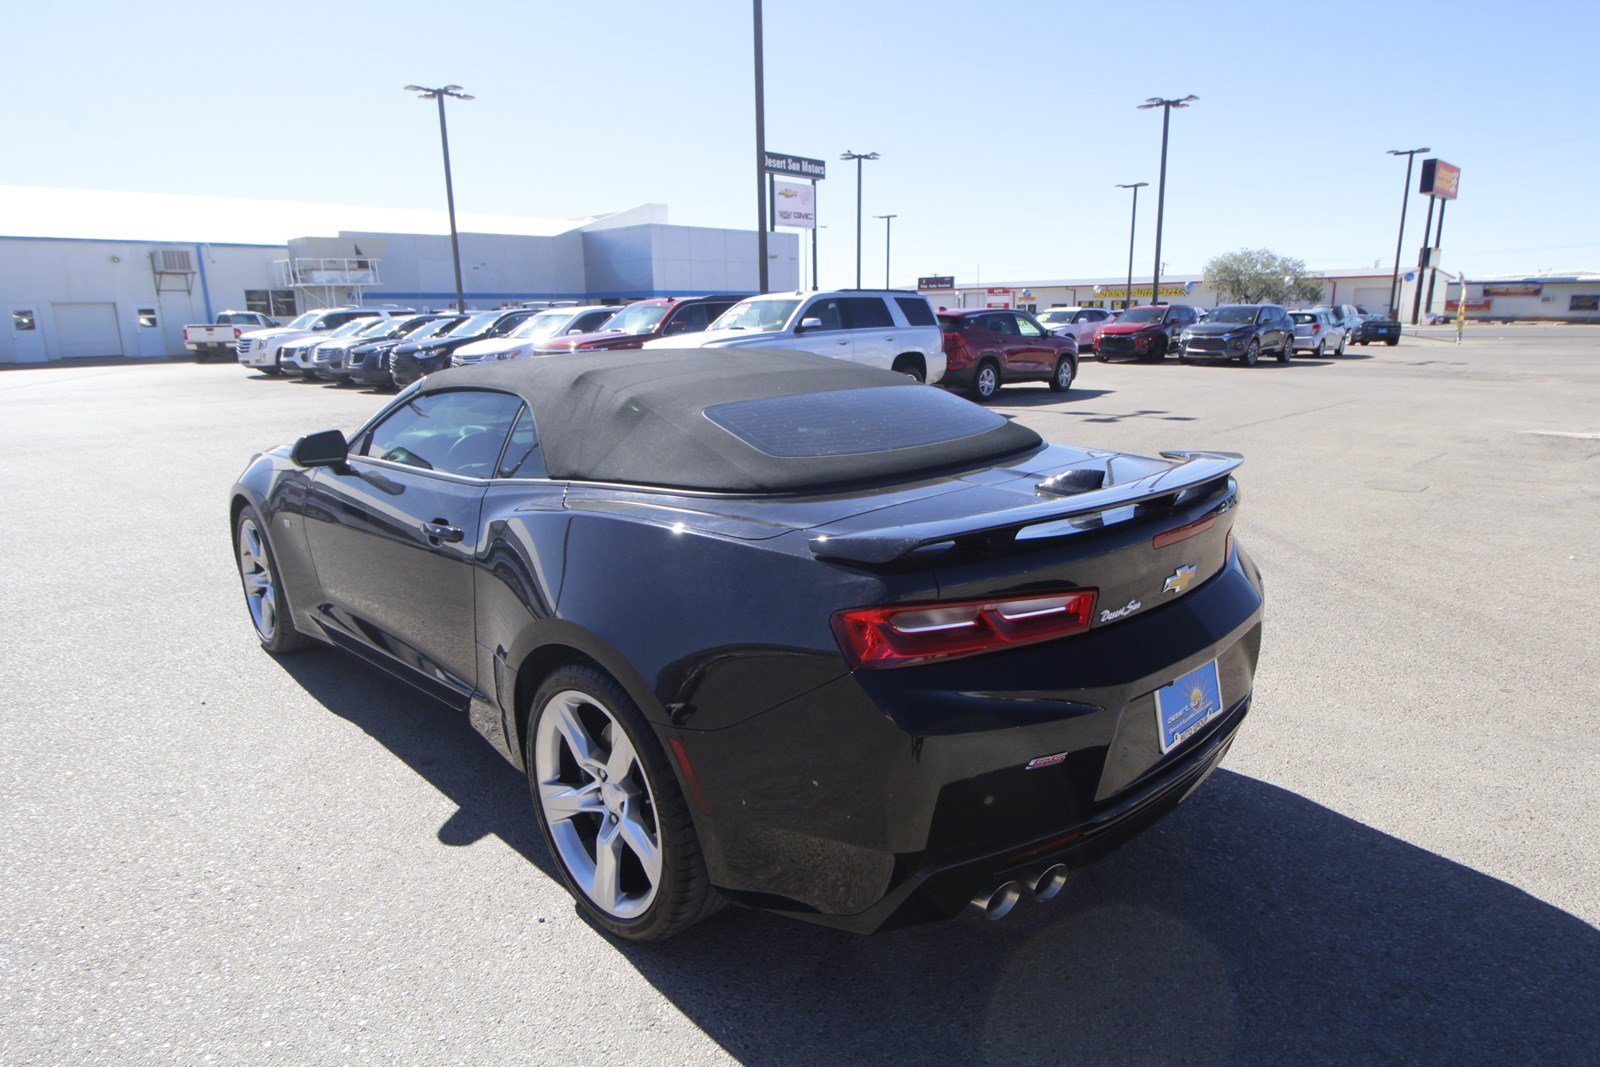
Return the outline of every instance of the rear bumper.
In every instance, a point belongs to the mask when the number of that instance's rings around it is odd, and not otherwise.
[[[713,882],[734,900],[861,933],[952,915],[978,892],[1057,863],[1078,867],[1104,855],[1176,806],[1218,764],[1249,707],[1260,643],[1262,592],[1255,566],[1237,550],[1217,576],[1179,599],[1119,623],[1060,641],[936,665],[848,674],[762,714],[719,730],[673,729],[691,758],[706,807],[697,820]],[[1169,753],[1160,753],[1154,692],[1210,660],[1216,660],[1226,711]],[[1030,770],[1030,760],[1063,757]]]

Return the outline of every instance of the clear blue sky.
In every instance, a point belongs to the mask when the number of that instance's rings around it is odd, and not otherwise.
[[[1199,95],[1200,103],[1173,116],[1164,253],[1168,273],[1197,272],[1211,254],[1265,246],[1326,269],[1391,263],[1404,165],[1383,150],[1424,146],[1463,168],[1462,193],[1446,220],[1444,266],[1473,273],[1600,268],[1595,50],[1600,7],[1592,2],[1119,3],[766,0],[768,147],[830,160],[820,199],[823,284],[853,284],[854,173],[836,158],[845,148],[883,154],[866,168],[866,281],[883,277],[882,213],[894,213],[895,284],[932,272],[1000,281],[1122,273],[1126,266],[1128,199],[1113,183],[1150,180],[1141,196],[1136,275],[1150,271],[1161,115],[1134,109],[1145,97]],[[562,2],[89,2],[57,0],[8,5],[6,64],[12,109],[0,183],[435,208],[443,202],[434,113],[401,85],[460,83],[479,98],[450,109],[458,206],[475,212],[570,217],[663,201],[677,224],[751,227],[755,218],[750,0]],[[1414,262],[1425,202],[1415,197],[1403,262]]]

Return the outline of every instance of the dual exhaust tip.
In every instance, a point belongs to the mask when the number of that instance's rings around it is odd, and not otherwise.
[[[985,893],[980,893],[972,899],[971,906],[990,921],[997,921],[1007,916],[1022,898],[1024,892],[1030,892],[1037,901],[1048,901],[1060,894],[1068,878],[1068,868],[1062,864],[1056,864],[1023,881],[1008,881]]]

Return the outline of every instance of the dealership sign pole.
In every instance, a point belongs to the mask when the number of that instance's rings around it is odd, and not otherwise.
[[[768,244],[767,240],[768,212],[766,200],[767,185],[765,167],[764,90],[762,10],[762,0],[753,0],[755,107],[758,203],[758,284],[760,293],[768,292]]]
[[[1432,244],[1434,260],[1438,258],[1442,243],[1442,235],[1445,212],[1448,203],[1458,195],[1459,188],[1460,168],[1436,159],[1430,159],[1423,162],[1421,176],[1420,191],[1439,201],[1439,220]],[[1431,313],[1438,269],[1430,272],[1426,305]],[[1465,289],[1463,280],[1462,292],[1464,297]]]

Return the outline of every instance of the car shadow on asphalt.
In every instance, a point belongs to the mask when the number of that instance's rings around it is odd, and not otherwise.
[[[1370,827],[1285,789],[1222,769],[1173,815],[1104,861],[1074,873],[1063,895],[1047,905],[1028,901],[998,924],[971,917],[862,937],[743,909],[729,909],[665,945],[615,945],[671,1003],[737,1060],[756,1063],[889,1062],[1279,1062],[1283,1061],[1600,1062],[1600,930],[1518,888]],[[456,714],[364,664],[328,651],[284,659],[281,664],[316,700],[358,726],[459,806],[437,833],[443,844],[467,844],[493,834],[552,878],[555,874],[536,827],[525,780]]]

